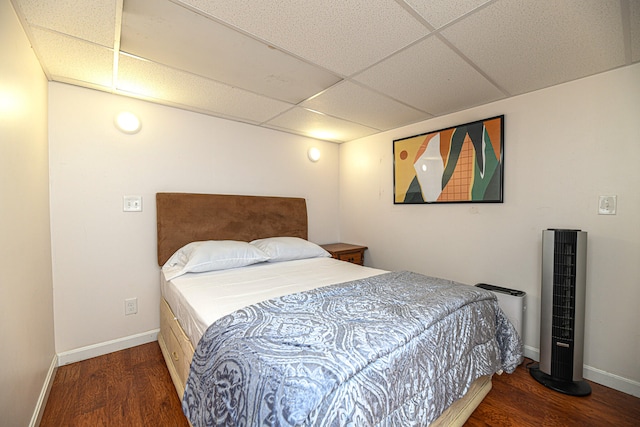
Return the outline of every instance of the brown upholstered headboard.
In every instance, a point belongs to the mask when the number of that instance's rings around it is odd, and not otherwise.
[[[158,263],[161,267],[176,250],[193,241],[214,240],[230,240],[249,241],[261,238],[280,236],[290,236],[308,239],[308,230],[306,200],[301,198],[229,195],[181,193],[156,193],[157,217],[157,247]]]

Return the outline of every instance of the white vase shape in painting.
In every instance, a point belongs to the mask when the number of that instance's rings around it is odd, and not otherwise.
[[[427,143],[427,146],[423,153],[417,158],[414,164],[417,179],[420,185],[424,201],[429,202],[436,202],[442,191],[442,178],[444,171],[444,163],[440,151],[440,133],[436,133]]]

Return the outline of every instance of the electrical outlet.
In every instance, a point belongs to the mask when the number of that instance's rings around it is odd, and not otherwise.
[[[137,304],[137,298],[128,298],[130,299],[125,299],[125,315],[129,315],[136,314],[138,309]]]

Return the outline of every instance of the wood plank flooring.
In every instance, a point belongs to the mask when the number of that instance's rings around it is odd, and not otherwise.
[[[180,402],[165,365],[157,342],[147,344],[88,360],[60,367],[57,372],[40,427],[64,426],[89,427],[103,426],[116,427],[150,426],[189,427],[182,413]],[[527,371],[526,362],[511,375],[494,376],[493,388],[465,425],[469,427],[588,426],[640,426],[640,399],[591,382],[592,394],[587,397],[572,397],[547,389],[532,378]]]
[[[40,426],[45,427],[85,427],[152,426],[189,427],[181,409],[181,403],[170,377],[157,341],[139,346],[64,366],[58,368]]]
[[[592,388],[591,395],[584,397],[569,396],[549,389],[536,381],[529,373],[527,367],[531,360],[525,359],[524,363],[519,366],[513,374],[493,375],[493,388],[467,421],[464,427],[479,427],[483,426],[502,427],[532,427],[536,426],[551,427],[591,426],[595,427],[614,426],[620,427],[627,426],[640,426],[640,399],[607,387],[588,381]]]

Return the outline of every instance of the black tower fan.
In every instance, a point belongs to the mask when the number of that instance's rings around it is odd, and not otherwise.
[[[574,396],[585,396],[591,394],[591,387],[583,378],[583,362],[586,274],[587,233],[579,230],[549,229],[543,231],[542,266],[541,318],[540,333],[540,361],[538,367],[531,368],[530,373],[539,382],[551,389]]]

